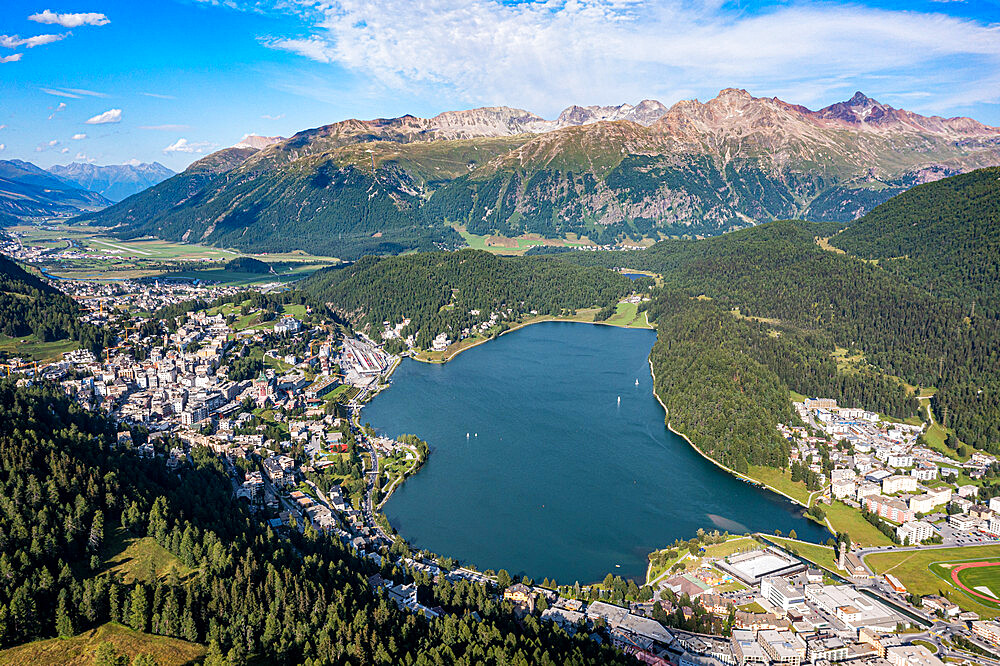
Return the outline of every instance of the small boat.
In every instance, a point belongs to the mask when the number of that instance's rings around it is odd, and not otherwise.
[[[616,564],[615,567],[617,568],[621,568],[621,565],[620,564]]]
[[[635,384],[637,386],[639,385],[639,381],[636,377]]]
[[[619,397],[618,395],[617,401],[618,405],[620,405],[621,399],[620,395]]]
[[[470,437],[470,433],[467,432],[467,439],[471,438]]]

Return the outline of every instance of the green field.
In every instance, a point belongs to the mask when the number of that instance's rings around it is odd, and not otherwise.
[[[792,553],[797,555],[825,569],[836,571],[837,568],[836,563],[835,552],[831,547],[774,536],[768,535],[764,535],[766,539],[775,543]]]
[[[71,339],[48,342],[41,342],[33,335],[21,338],[11,338],[0,334],[0,351],[5,352],[10,356],[19,356],[38,361],[51,361],[60,359],[63,353],[79,348],[80,344]]]
[[[180,578],[185,578],[194,572],[179,559],[161,546],[151,537],[133,538],[125,529],[117,528],[110,531],[110,536],[103,550],[103,555],[105,564],[104,573],[116,573],[126,584],[137,580],[148,581],[151,573],[158,578],[164,578],[172,572]]]
[[[811,493],[802,482],[791,482],[791,472],[768,467],[750,466],[747,476],[766,485],[781,491],[803,504],[807,504]]]
[[[455,230],[460,234],[470,248],[488,251],[499,254],[516,255],[521,255],[533,246],[546,245],[564,247],[583,246],[592,245],[589,241],[577,238],[571,234],[566,239],[545,239],[535,233],[515,238],[511,238],[500,236],[489,236],[477,235],[469,233],[464,226],[454,226]]]
[[[974,597],[977,603],[1000,610],[1000,561],[996,561],[996,566],[976,567],[962,569],[957,573],[959,582],[967,588],[963,592]],[[955,563],[942,562],[930,564],[931,571],[940,577],[951,580]],[[979,595],[995,598],[995,600],[985,599]]]
[[[27,664],[34,666],[54,666],[59,665],[88,666],[96,663],[95,652],[102,643],[111,642],[117,653],[127,657],[124,663],[129,663],[138,654],[148,654],[153,656],[159,666],[177,666],[199,662],[206,652],[203,646],[177,639],[138,632],[116,623],[109,623],[66,639],[56,638],[34,642],[0,651],[0,666],[19,666]]]
[[[865,520],[860,511],[846,505],[839,501],[835,501],[830,505],[823,505],[824,512],[836,532],[845,532],[850,536],[851,540],[865,546],[872,546],[892,545],[893,541]]]
[[[1000,561],[1000,545],[990,545],[908,551],[891,551],[869,554],[864,560],[878,574],[889,572],[896,576],[911,593],[922,595],[941,593],[966,610],[974,611],[984,617],[1000,617],[1000,605],[971,595],[951,583],[951,568],[957,564],[985,561]],[[988,571],[974,572],[967,569],[959,574],[959,580],[973,588],[977,585],[1000,588],[1000,571],[990,567]]]
[[[605,324],[618,326],[638,328],[653,328],[649,323],[645,312],[638,313],[638,304],[625,302],[617,303],[616,313],[606,320]]]

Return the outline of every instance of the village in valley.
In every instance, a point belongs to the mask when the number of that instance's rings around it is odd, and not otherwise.
[[[120,425],[119,443],[141,457],[161,457],[176,471],[203,455],[217,456],[231,476],[233,492],[274,529],[332,533],[371,564],[370,586],[403,608],[433,619],[445,612],[421,598],[421,585],[484,584],[521,617],[533,616],[614,644],[644,663],[692,666],[847,663],[928,666],[967,658],[972,649],[981,663],[999,663],[989,652],[1000,648],[1000,598],[988,587],[990,614],[968,609],[958,588],[947,596],[908,590],[901,577],[872,567],[871,557],[895,543],[892,553],[929,543],[953,546],[994,542],[1000,530],[1000,498],[983,498],[975,481],[996,469],[996,460],[978,451],[961,462],[925,444],[926,425],[892,422],[864,409],[843,409],[830,399],[806,399],[794,404],[800,423],[779,426],[789,444],[792,479],[810,488],[809,515],[835,535],[826,546],[779,535],[704,534],[651,554],[648,576],[642,585],[610,575],[602,582],[586,585],[513,578],[503,570],[482,572],[444,556],[410,549],[379,511],[390,494],[428,459],[429,447],[416,436],[382,437],[360,419],[361,405],[386,387],[401,357],[386,351],[385,341],[398,340],[407,323],[386,322],[377,342],[332,320],[309,305],[283,298],[279,282],[247,288],[198,285],[183,281],[125,280],[106,284],[68,281],[60,285],[87,309],[86,320],[116,332],[119,343],[100,358],[83,349],[68,350],[57,362],[41,363],[7,357],[6,373],[54,381],[86,408],[110,413]],[[455,334],[459,339],[487,333],[506,313],[484,313],[482,326]],[[443,331],[431,347],[441,352],[453,342]],[[881,538],[875,541],[853,530],[860,521]],[[411,354],[413,339],[402,341]]]

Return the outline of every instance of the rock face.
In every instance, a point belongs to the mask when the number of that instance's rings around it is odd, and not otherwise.
[[[252,148],[256,150],[262,149],[285,140],[285,137],[278,136],[272,137],[267,137],[247,134],[238,143],[233,146],[235,148]]]
[[[67,165],[55,165],[49,168],[49,172],[73,183],[81,188],[96,192],[113,202],[117,202],[159,183],[176,173],[157,162],[100,166],[92,164],[75,162]]]
[[[159,235],[261,250],[304,249],[348,258],[366,252],[391,252],[461,243],[451,225],[462,225],[473,233],[580,235],[599,242],[677,234],[709,235],[777,218],[850,221],[909,186],[1000,162],[1000,130],[967,118],[927,117],[879,103],[861,94],[816,111],[775,98],[756,98],[743,89],[725,89],[708,102],[681,101],[668,108],[650,99],[636,105],[568,107],[554,121],[508,106],[442,113],[432,118],[352,119],[300,132],[288,139],[253,140],[204,158],[176,176],[130,200],[90,217],[103,225],[118,226],[122,235]]]
[[[106,207],[113,203],[98,193],[87,190],[59,176],[48,172],[29,162],[18,160],[0,161],[0,213],[12,217],[7,219],[30,217],[69,216]]]

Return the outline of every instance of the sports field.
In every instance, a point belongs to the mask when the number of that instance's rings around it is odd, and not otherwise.
[[[1000,617],[1000,546],[990,545],[908,551],[889,551],[867,555],[865,561],[877,574],[893,573],[910,592],[918,595],[943,594],[964,609],[979,613],[983,617]]]

